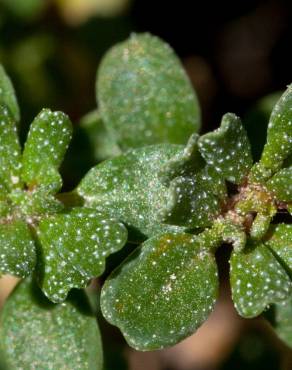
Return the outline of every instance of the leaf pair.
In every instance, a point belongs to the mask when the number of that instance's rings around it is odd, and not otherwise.
[[[109,322],[119,327],[130,345],[138,350],[152,350],[172,345],[190,335],[205,321],[212,310],[218,294],[218,283],[217,268],[214,255],[216,248],[224,241],[236,242],[237,234],[230,229],[224,230],[225,226],[219,223],[215,227],[195,236],[184,233],[171,234],[167,233],[149,239],[134,251],[108,278],[102,290],[101,305],[103,314]],[[272,304],[281,304],[286,301],[292,293],[291,271],[292,250],[290,225],[282,224],[267,242],[255,245],[249,242],[243,251],[233,250],[230,261],[230,275],[233,301],[240,315],[247,318],[256,317]],[[286,263],[289,262],[290,276],[287,272]]]
[[[2,68],[0,76],[2,92],[0,104],[10,104],[0,106],[0,265],[0,271],[21,277],[27,277],[36,267],[36,277],[45,294],[54,302],[59,302],[65,299],[70,289],[74,287],[85,287],[91,278],[99,275],[103,272],[106,256],[121,248],[126,243],[127,233],[124,226],[103,213],[91,209],[78,207],[72,208],[75,202],[63,196],[64,203],[60,201],[62,195],[55,196],[62,186],[62,180],[58,171],[71,138],[72,126],[68,117],[63,112],[55,112],[45,109],[36,117],[31,126],[23,152],[18,141],[15,119],[19,116],[16,100],[10,81]],[[14,118],[10,112],[10,108],[14,111]]]

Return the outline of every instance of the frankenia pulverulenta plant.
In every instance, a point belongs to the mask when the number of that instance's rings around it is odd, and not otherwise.
[[[223,116],[220,127],[213,132],[199,136],[195,127],[199,127],[199,110],[194,93],[181,94],[188,99],[173,97],[189,86],[185,76],[175,86],[168,82],[171,77],[178,78],[170,57],[171,50],[158,39],[149,35],[133,35],[129,40],[111,49],[103,60],[97,76],[97,95],[99,107],[99,118],[103,123],[110,137],[115,139],[123,153],[103,162],[89,172],[75,191],[84,201],[87,206],[106,211],[128,225],[130,242],[143,243],[118,267],[108,277],[101,291],[101,307],[104,317],[121,330],[129,345],[139,350],[153,350],[170,346],[192,334],[207,318],[214,306],[218,293],[218,276],[214,253],[224,242],[234,246],[230,258],[230,282],[234,304],[239,314],[246,318],[256,317],[272,306],[276,313],[274,322],[279,335],[292,345],[291,338],[281,332],[291,323],[292,267],[292,228],[286,223],[275,223],[277,214],[291,214],[292,190],[292,90],[291,85],[275,104],[269,120],[266,143],[259,161],[254,164],[248,137],[238,116],[229,113]],[[189,134],[188,128],[180,129],[181,118],[193,124],[193,131],[185,147],[182,142],[180,135]],[[173,135],[171,122],[175,122],[178,133]],[[150,119],[154,132],[147,131]],[[160,130],[161,119],[167,125]],[[175,112],[185,113],[184,119]]]
[[[273,323],[280,337],[292,345],[288,327],[291,323],[292,269],[292,228],[286,223],[275,223],[277,213],[291,213],[291,188],[292,128],[291,124],[292,90],[290,86],[276,104],[271,115],[264,149],[259,163],[253,163],[248,138],[239,117],[229,113],[223,116],[220,127],[213,132],[199,136],[200,110],[195,93],[178,59],[170,47],[153,35],[136,35],[111,49],[102,61],[97,77],[98,110],[87,116],[83,127],[94,133],[96,143],[102,143],[96,157],[109,158],[90,170],[73,192],[57,194],[62,184],[57,169],[63,155],[58,154],[57,164],[51,153],[61,153],[59,139],[44,145],[50,136],[46,130],[45,139],[33,125],[22,154],[18,151],[19,172],[1,173],[10,186],[3,184],[3,232],[8,232],[16,217],[24,229],[32,248],[24,249],[26,238],[14,238],[9,252],[5,249],[5,262],[24,263],[24,253],[14,253],[15,248],[27,251],[35,250],[25,274],[1,266],[2,271],[24,277],[33,272],[33,282],[27,280],[19,286],[8,300],[3,315],[2,343],[10,361],[16,368],[24,353],[29,368],[44,368],[51,359],[46,347],[40,353],[23,348],[23,342],[31,338],[24,328],[24,322],[36,319],[36,332],[49,343],[48,348],[64,348],[66,343],[54,340],[64,328],[72,331],[74,350],[86,363],[85,368],[98,368],[97,360],[92,367],[90,354],[96,359],[100,354],[85,351],[86,343],[80,344],[80,336],[64,318],[73,309],[76,323],[82,330],[92,318],[79,315],[68,291],[73,287],[84,287],[90,278],[100,276],[106,256],[122,248],[126,240],[124,224],[128,232],[128,242],[136,248],[107,278],[102,288],[100,300],[103,317],[121,330],[129,345],[139,350],[152,350],[171,346],[190,335],[204,322],[213,309],[218,293],[218,276],[215,253],[224,242],[234,246],[230,258],[230,278],[233,301],[239,314],[247,318],[258,316],[272,306],[275,314]],[[39,322],[44,298],[57,303],[49,311],[57,327],[50,330]],[[54,368],[71,368],[71,362],[65,361]],[[33,367],[31,361],[40,361]],[[41,294],[36,282],[46,296]]]

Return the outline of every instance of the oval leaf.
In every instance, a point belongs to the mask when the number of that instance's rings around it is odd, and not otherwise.
[[[97,323],[95,318],[92,314],[85,294],[81,292],[70,300],[60,305],[55,305],[51,303],[43,296],[38,288],[29,281],[19,284],[6,303],[3,310],[0,336],[1,344],[4,350],[9,364],[12,368],[29,370],[38,369],[53,369],[64,370],[75,369],[102,370],[102,358],[101,339]]]
[[[54,216],[49,217],[41,221],[38,228],[38,235],[42,244],[46,244],[55,250],[65,261],[69,261],[82,275],[88,279],[99,276],[103,273],[105,266],[105,258],[123,247],[127,240],[127,232],[125,227],[120,223],[112,219],[107,218],[101,213],[91,209],[81,208],[74,208],[72,211]]]
[[[20,118],[20,113],[18,104],[14,88],[10,79],[7,75],[2,65],[0,63],[0,102],[1,106],[2,104],[8,107],[10,112],[11,112],[14,122],[19,122]]]
[[[292,152],[292,85],[290,85],[281,97],[273,109],[268,126],[267,137],[267,142],[265,145],[260,162],[261,166],[271,170],[273,174],[282,167],[283,162]]]
[[[85,201],[85,205],[107,213],[113,217],[118,219],[129,226],[131,230],[131,237],[140,240],[148,236],[154,235],[163,231],[178,230],[177,227],[165,225],[159,223],[161,210],[166,205],[168,194],[168,188],[161,183],[159,175],[163,165],[175,154],[179,152],[182,148],[181,146],[166,144],[161,144],[137,149],[130,151],[125,154],[106,161],[91,169],[81,182],[76,191]]]
[[[43,109],[35,119],[31,125],[30,129],[23,153],[23,179],[31,189],[42,184],[52,192],[56,192],[61,188],[62,184],[58,170],[71,139],[72,127],[70,120],[63,112],[53,112],[48,109]]]
[[[227,180],[236,184],[240,184],[248,173],[252,165],[252,161],[250,145],[245,131],[240,120],[235,114],[228,113],[223,116],[220,128],[212,132],[206,134],[200,137],[198,142],[199,148],[206,162],[213,167],[217,173]]]
[[[148,240],[131,255],[127,259],[121,266],[110,275],[102,290],[101,299],[101,305],[103,314],[108,321],[120,328],[129,344],[137,350],[153,350],[173,345],[190,335],[205,321],[212,310],[218,293],[218,282],[217,269],[214,256],[205,245],[200,243],[200,238],[187,234],[165,234]]]
[[[255,317],[262,313],[270,304],[280,302],[286,300],[292,292],[292,283],[285,270],[267,247],[262,244],[256,245],[248,245],[246,249],[242,252],[237,252],[233,251],[230,260],[230,276],[232,292],[232,297],[236,308],[239,314],[244,317],[249,318]]]
[[[12,221],[8,220],[4,223],[0,223],[0,271],[1,273],[14,275],[18,277],[27,277],[33,270],[36,263],[36,254],[35,245],[30,232],[26,224],[21,220]]]
[[[20,185],[21,155],[21,151],[16,130],[11,114],[6,106],[0,105],[0,193],[4,193]]]
[[[186,74],[180,62],[170,46],[163,42],[158,38],[149,34],[133,34],[130,39],[113,47],[107,54],[102,62],[98,73],[97,88],[97,95],[101,114],[106,126],[116,139],[121,148],[126,149],[152,144],[165,142],[179,144],[184,144],[192,133],[198,131],[200,124],[200,111],[196,95]]]

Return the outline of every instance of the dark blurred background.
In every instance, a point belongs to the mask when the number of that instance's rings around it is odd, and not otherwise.
[[[283,90],[292,80],[291,67],[292,63],[291,40],[291,1],[277,0],[257,1],[241,0],[231,3],[226,1],[214,2],[209,0],[197,1],[181,0],[177,2],[142,0],[0,0],[0,61],[5,66],[15,85],[22,113],[21,135],[25,136],[29,123],[43,107],[62,110],[68,113],[76,126],[83,115],[96,108],[95,93],[95,78],[98,65],[103,55],[109,47],[126,38],[132,32],[150,32],[161,37],[171,45],[180,57],[198,94],[203,114],[203,132],[218,127],[222,114],[228,111],[236,113],[243,117],[254,146],[254,157],[259,156],[269,111],[274,100],[272,96],[259,101],[263,97]],[[292,353],[271,332],[268,326],[260,320],[243,321],[235,314],[228,292],[228,287],[224,287],[214,314],[196,335],[169,350],[143,354],[127,348],[120,334],[103,323],[105,342],[110,341],[112,350],[107,356],[106,370],[125,370],[127,361],[132,370],[209,370],[248,369],[265,370],[292,370]],[[9,280],[0,281],[0,294],[6,295],[10,285]],[[65,179],[70,185],[76,182],[65,169]],[[123,358],[124,365],[115,361]]]

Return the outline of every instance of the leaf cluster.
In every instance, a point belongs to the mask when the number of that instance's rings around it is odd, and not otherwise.
[[[96,88],[99,111],[87,116],[84,124],[100,145],[98,155],[106,159],[91,169],[72,192],[61,194],[62,180],[58,171],[71,137],[72,128],[68,117],[62,113],[44,109],[32,123],[24,148],[20,147],[17,135],[19,110],[11,83],[4,70],[0,69],[0,270],[23,278],[32,274],[34,283],[28,280],[17,289],[8,302],[3,314],[5,320],[3,341],[15,367],[23,350],[20,342],[26,336],[22,320],[36,320],[42,314],[34,304],[29,289],[36,283],[50,301],[57,303],[64,302],[71,288],[84,288],[92,278],[104,273],[106,257],[122,248],[127,242],[136,248],[107,278],[102,288],[100,300],[102,315],[112,324],[119,327],[128,343],[137,350],[153,350],[173,345],[193,333],[207,318],[213,309],[218,295],[219,281],[215,253],[222,244],[229,243],[233,247],[230,258],[230,280],[233,302],[238,313],[245,318],[257,317],[273,305],[275,330],[292,347],[292,338],[288,329],[292,324],[292,228],[290,224],[274,222],[278,213],[292,214],[292,89],[291,84],[274,106],[268,123],[267,140],[259,161],[255,163],[252,157],[249,139],[240,118],[231,113],[224,114],[219,129],[203,135],[198,134],[201,123],[198,99],[184,70],[173,50],[158,38],[147,34],[136,35],[111,49],[104,58],[98,72]],[[67,300],[63,309],[55,307],[50,314],[62,317],[73,308]],[[69,319],[60,320],[56,333],[63,328],[75,334]],[[83,353],[80,358],[87,360],[86,368],[96,368],[96,361],[91,365],[90,354]],[[45,351],[38,368],[50,360]],[[45,325],[35,329],[47,338]],[[81,317],[76,319],[81,327],[88,324]],[[37,353],[31,352],[28,358],[38,357]],[[80,339],[77,335],[75,344],[78,348]],[[14,315],[8,320],[7,310]]]

